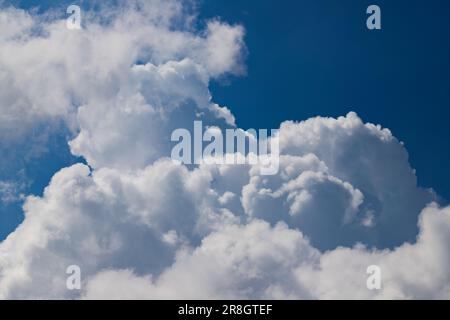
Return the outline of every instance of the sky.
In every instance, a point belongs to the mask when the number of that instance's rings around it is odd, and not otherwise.
[[[404,142],[408,150],[412,167],[416,169],[419,182],[422,187],[432,187],[446,202],[450,197],[450,171],[445,169],[450,161],[450,149],[446,147],[450,131],[447,120],[450,115],[450,75],[450,44],[446,41],[450,27],[450,4],[446,1],[376,1],[382,10],[382,30],[370,31],[365,27],[367,16],[365,11],[372,1],[355,1],[312,0],[298,1],[284,0],[275,3],[270,0],[255,1],[251,0],[236,1],[215,0],[201,2],[198,6],[201,21],[219,17],[225,21],[243,24],[246,30],[247,74],[242,77],[229,76],[210,83],[211,90],[217,102],[230,108],[237,117],[239,126],[243,128],[277,128],[285,119],[302,120],[316,116],[335,117],[354,110],[363,119],[390,128],[399,140]],[[27,192],[40,195],[55,171],[75,161],[64,144],[57,149],[64,154],[59,160],[53,156],[41,158],[31,174],[32,182]],[[0,239],[5,237],[22,219],[20,206],[1,207]],[[31,1],[15,1],[22,8],[45,8],[65,5],[68,1]],[[90,6],[87,2],[80,1],[81,6]]]
[[[390,128],[409,150],[412,166],[417,169],[420,185],[427,187],[432,187],[446,199],[450,199],[450,171],[445,169],[450,160],[450,151],[446,146],[450,131],[447,121],[449,114],[450,97],[448,93],[450,82],[450,47],[447,31],[450,27],[450,4],[444,0],[423,1],[419,0],[377,1],[382,10],[382,31],[369,31],[365,26],[367,16],[364,11],[373,1],[304,0],[300,1],[282,0],[275,3],[270,0],[255,1],[251,0],[236,1],[214,0],[201,2],[199,6],[200,17],[205,19],[219,17],[228,22],[244,24],[246,31],[246,44],[248,51],[246,76],[213,82],[210,87],[217,101],[230,107],[237,117],[239,125],[244,128],[275,128],[286,119],[302,120],[315,116],[338,116],[354,110],[364,119]],[[45,8],[48,3],[55,5],[55,1],[31,1],[19,1],[24,8],[38,6]]]
[[[247,62],[248,76],[232,80],[228,86],[213,84],[212,90],[217,101],[232,107],[240,126],[247,128],[256,127],[276,127],[285,119],[303,120],[315,116],[338,116],[354,110],[364,119],[390,128],[399,139],[404,142],[410,154],[412,166],[417,169],[420,185],[427,187],[432,187],[446,199],[450,199],[450,172],[446,169],[450,159],[450,151],[447,147],[450,128],[447,124],[450,102],[450,45],[447,40],[450,27],[450,4],[446,1],[335,1],[331,0],[309,1],[283,1],[275,3],[271,1],[219,1],[204,1],[202,13],[207,17],[221,16],[226,21],[241,22],[247,29],[246,43],[249,53]],[[366,27],[366,8],[375,2],[382,10],[382,31],[369,31]]]
[[[304,0],[300,1],[206,0],[195,2],[196,18],[191,20],[192,4],[176,0],[139,2],[142,8],[136,11],[118,2],[79,2],[82,9],[94,13],[85,20],[99,28],[86,28],[77,34],[64,31],[65,9],[70,1],[4,1],[25,11],[4,11],[5,32],[0,39],[4,54],[0,56],[0,81],[5,89],[0,92],[0,107],[5,108],[0,123],[2,159],[0,163],[0,241],[11,236],[0,244],[0,269],[6,276],[0,279],[0,297],[113,297],[120,290],[126,296],[199,298],[206,296],[233,298],[331,298],[338,287],[343,298],[421,298],[449,297],[448,246],[450,183],[448,139],[450,46],[447,41],[450,24],[449,1],[376,1],[381,10],[382,30],[366,29],[367,8],[373,1]],[[200,167],[196,172],[164,162],[171,148],[165,139],[176,126],[188,126],[199,116],[208,124],[225,128],[234,120],[237,128],[280,128],[281,174],[264,179],[247,168]],[[336,273],[345,266],[348,254],[353,257],[355,271],[364,282],[366,265],[376,262],[386,270],[388,284],[383,292],[370,292],[365,288],[341,283],[350,279]],[[82,293],[67,292],[56,285],[65,275],[56,276],[53,288],[37,286],[68,263],[80,263],[89,276]],[[404,276],[397,265],[419,259],[425,260]],[[243,240],[236,245],[229,265],[220,263],[235,238]],[[113,25],[100,25],[97,18],[112,12]],[[411,282],[426,270],[435,270],[412,289]],[[179,278],[194,289],[175,294]],[[150,243],[152,254],[133,247],[136,242]],[[30,280],[23,280],[12,271],[20,264]],[[48,38],[27,31],[30,26],[47,30]],[[33,21],[26,12],[41,18],[51,8],[58,14]],[[198,268],[204,271],[206,280],[188,276]],[[229,272],[244,264],[242,271],[233,277]],[[253,249],[255,237],[261,242],[261,250]],[[53,260],[54,270],[42,272]],[[231,281],[217,286],[223,276]],[[26,258],[30,249],[38,252]]]

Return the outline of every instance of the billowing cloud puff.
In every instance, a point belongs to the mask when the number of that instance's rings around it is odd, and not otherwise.
[[[128,269],[102,272],[96,275],[88,284],[85,298],[92,299],[96,298],[123,299],[133,298],[142,299],[155,298],[159,299],[172,298],[204,298],[311,299],[448,299],[450,292],[450,276],[448,270],[450,259],[449,230],[450,209],[440,209],[433,205],[422,212],[420,223],[421,231],[416,244],[405,244],[392,251],[388,250],[378,251],[361,246],[350,248],[340,248],[321,255],[308,244],[299,232],[289,229],[282,223],[270,228],[266,222],[254,221],[239,229],[235,227],[221,230],[205,238],[201,246],[189,254],[182,253],[174,264],[158,278],[140,277]],[[382,291],[369,291],[366,286],[366,273],[367,267],[376,264],[381,268],[383,280]]]
[[[21,130],[5,135],[1,145],[28,145],[28,134],[44,125],[70,131],[69,145],[72,153],[85,159],[87,164],[77,164],[57,172],[41,197],[29,196],[24,205],[25,220],[0,246],[0,299],[25,298],[140,298],[269,298],[310,299],[353,298],[450,298],[450,209],[439,207],[434,191],[420,188],[404,147],[389,130],[363,122],[354,112],[337,119],[320,117],[301,122],[284,121],[279,128],[280,166],[277,175],[263,176],[256,165],[211,165],[186,166],[170,161],[171,133],[176,128],[192,129],[193,120],[202,120],[206,126],[215,126],[218,130],[235,126],[231,111],[214,103],[208,87],[211,80],[227,75],[244,73],[244,28],[215,20],[206,23],[204,30],[196,30],[195,17],[180,1],[127,1],[116,6],[102,5],[100,11],[86,13],[82,31],[67,30],[63,19],[34,15],[12,8],[3,9],[0,16],[0,132],[8,132],[20,122]],[[82,290],[68,290],[66,268],[78,264],[82,272]],[[382,289],[368,290],[366,268],[372,265],[378,265],[382,272]],[[15,182],[0,183],[0,197],[10,197]],[[44,146],[46,138],[33,141]]]

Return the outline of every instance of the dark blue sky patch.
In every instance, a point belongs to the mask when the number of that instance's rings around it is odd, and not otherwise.
[[[412,167],[416,169],[420,186],[433,188],[442,196],[450,200],[450,172],[447,168],[450,161],[450,148],[448,148],[450,107],[450,43],[447,38],[450,27],[450,2],[441,0],[423,1],[418,0],[372,1],[302,0],[260,1],[246,0],[238,1],[215,0],[203,1],[201,18],[221,17],[224,21],[244,24],[247,34],[245,41],[248,48],[248,76],[210,85],[214,98],[219,104],[229,106],[236,117],[238,125],[244,128],[258,127],[274,128],[286,120],[302,120],[315,116],[341,116],[355,110],[365,121],[379,124],[390,129],[405,145],[409,153]],[[382,13],[382,30],[369,31],[366,27],[366,7],[375,3],[380,6]]]

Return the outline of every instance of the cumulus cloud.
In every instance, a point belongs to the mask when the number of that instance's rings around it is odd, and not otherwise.
[[[179,252],[173,265],[166,270],[156,279],[140,278],[129,270],[107,271],[98,274],[88,282],[85,299],[102,298],[125,299],[137,293],[136,298],[144,298],[166,299],[170,298],[189,299],[228,299],[267,298],[291,296],[301,296],[308,297],[307,292],[302,290],[302,285],[296,281],[294,269],[303,264],[307,264],[319,258],[319,253],[308,245],[308,243],[298,231],[291,230],[284,224],[280,223],[272,228],[267,222],[255,220],[244,226],[229,226],[211,234],[203,239],[201,246],[191,251],[183,250]],[[131,287],[125,286],[131,291],[124,291],[118,290],[124,282],[135,283]]]
[[[130,270],[105,271],[98,274],[88,283],[86,298],[129,299],[200,298],[285,299],[449,299],[450,279],[448,269],[450,261],[449,228],[450,210],[431,205],[422,212],[420,223],[421,231],[416,244],[405,244],[394,250],[371,250],[361,245],[350,248],[341,248],[322,254],[310,246],[299,231],[290,230],[283,223],[271,228],[266,222],[254,221],[243,227],[232,227],[212,234],[206,238],[200,247],[190,254],[182,253],[173,266],[155,280],[147,277],[139,277]],[[375,264],[381,267],[383,278],[383,286],[381,291],[369,291],[365,285],[367,267]]]
[[[99,11],[86,13],[82,31],[71,31],[65,28],[65,21],[51,15],[41,16],[12,8],[2,9],[0,17],[0,131],[7,132],[19,123],[21,129],[2,139],[7,146],[29,143],[29,134],[44,124],[62,123],[71,133],[68,143],[73,154],[84,158],[86,163],[64,168],[55,174],[42,197],[28,196],[24,205],[25,220],[0,246],[0,299],[24,298],[145,299],[190,298],[323,299],[338,298],[450,298],[450,208],[439,208],[433,191],[418,187],[414,170],[410,167],[406,148],[387,129],[362,121],[354,112],[336,119],[319,117],[300,122],[287,121],[280,125],[280,171],[274,176],[262,176],[257,165],[231,165],[209,164],[188,167],[170,161],[171,131],[177,128],[191,128],[195,119],[220,129],[236,126],[230,109],[215,104],[208,87],[211,81],[229,74],[239,75],[245,72],[244,27],[215,20],[206,22],[204,30],[196,30],[195,13],[188,11],[183,1],[126,1],[117,5],[103,4]],[[66,288],[66,267],[77,264],[82,269],[82,291],[71,291]],[[371,265],[381,266],[384,287],[378,291],[368,290],[366,268]],[[0,195],[9,194],[12,186],[1,182]]]

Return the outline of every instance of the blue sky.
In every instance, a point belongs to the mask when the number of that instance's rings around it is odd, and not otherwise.
[[[241,0],[200,0],[198,25],[191,25],[190,6],[175,0],[105,0],[105,7],[100,0],[72,1],[11,0],[25,10],[39,5],[41,13],[54,6],[49,19],[35,19],[19,10],[0,11],[0,257],[0,299],[144,298],[349,299],[450,298],[450,207],[445,199],[450,199],[448,138],[449,56],[450,4],[446,1]],[[234,115],[238,128],[279,129],[279,171],[268,176],[258,171],[260,164],[235,165],[203,164],[194,169],[170,160],[171,136],[177,128],[190,129],[193,121],[202,120],[205,127],[232,120]],[[74,30],[53,17],[59,13],[62,19],[69,3],[98,12],[83,30]],[[368,31],[366,8],[374,3],[381,7],[382,30]],[[378,265],[385,280],[380,291],[369,290],[366,269]],[[82,270],[82,289],[76,292],[67,287],[67,267],[76,265]],[[19,194],[30,195],[23,216]],[[242,53],[248,73],[240,77],[233,74],[242,69]],[[405,147],[384,130],[366,122],[389,128]],[[442,198],[422,186],[433,188]],[[108,6],[109,2],[127,2]]]
[[[425,187],[432,187],[446,199],[450,199],[450,151],[448,144],[450,129],[448,122],[450,114],[450,44],[447,37],[450,26],[450,2],[437,0],[427,1],[347,1],[325,0],[287,1],[234,1],[218,0],[204,1],[203,12],[205,17],[221,16],[224,20],[243,23],[247,31],[246,43],[249,51],[247,77],[232,80],[229,86],[213,85],[214,98],[221,104],[230,106],[242,127],[277,127],[279,123],[287,119],[300,120],[318,115],[336,117],[355,110],[365,121],[379,124],[392,130],[395,136],[404,142],[409,152],[412,166],[416,169],[420,184]],[[382,31],[369,31],[365,26],[367,5],[377,3],[382,9]]]
[[[313,116],[340,116],[354,110],[366,121],[380,124],[392,130],[395,136],[405,142],[412,166],[416,169],[420,186],[434,188],[444,199],[450,199],[450,174],[448,167],[450,152],[447,145],[450,132],[448,124],[450,100],[450,48],[448,37],[450,26],[450,2],[442,0],[422,1],[390,1],[284,0],[280,1],[252,0],[231,1],[227,0],[208,0],[200,5],[201,20],[219,17],[225,21],[242,24],[246,28],[247,62],[247,75],[239,78],[225,78],[210,85],[215,101],[230,108],[238,120],[238,125],[244,128],[277,128],[283,120],[303,120]],[[24,192],[39,195],[55,171],[76,161],[70,154],[64,143],[66,137],[58,132],[53,139],[58,142],[45,155],[26,164],[26,169],[30,184]],[[4,238],[22,219],[20,204],[4,205],[0,205],[0,239]],[[377,3],[382,9],[382,31],[368,31],[365,26],[367,5]],[[44,8],[50,3],[54,5],[55,1],[33,1],[16,1],[23,8],[39,5]],[[1,177],[10,179],[12,171],[2,168]]]

